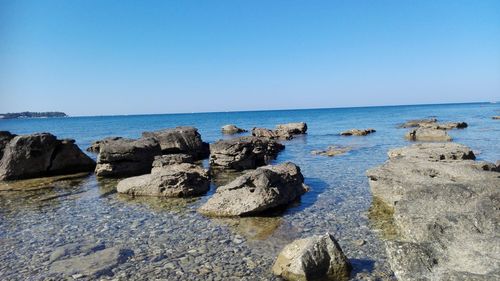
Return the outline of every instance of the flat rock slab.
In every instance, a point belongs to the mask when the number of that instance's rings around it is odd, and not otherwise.
[[[392,150],[388,153],[389,159],[385,164],[367,171],[370,187],[375,198],[394,210],[393,216],[399,235],[395,240],[387,242],[387,250],[391,267],[399,280],[422,280],[497,280],[500,276],[500,262],[497,257],[500,256],[500,238],[497,233],[500,222],[500,169],[495,164],[481,161],[473,161],[475,157],[472,150],[462,145],[449,143],[420,144]]]
[[[264,212],[277,207],[287,205],[300,197],[308,188],[304,184],[304,179],[299,167],[289,161],[280,165],[260,167],[255,170],[246,173],[225,186],[218,187],[215,194],[202,206],[197,210],[203,214],[213,216],[235,216],[252,215]]]

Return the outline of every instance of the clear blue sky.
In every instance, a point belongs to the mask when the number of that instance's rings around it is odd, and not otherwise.
[[[272,109],[482,101],[500,100],[500,0],[478,0],[462,1],[417,0],[276,1],[239,0],[217,1],[170,1],[50,0],[46,1],[0,0],[0,112],[60,110],[73,115],[93,115]]]

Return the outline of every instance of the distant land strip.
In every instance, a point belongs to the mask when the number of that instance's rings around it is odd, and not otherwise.
[[[31,118],[43,118],[64,117],[68,117],[68,115],[62,112],[21,112],[19,113],[8,113],[0,114],[0,119],[12,119]]]

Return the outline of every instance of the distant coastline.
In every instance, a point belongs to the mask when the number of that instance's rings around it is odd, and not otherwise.
[[[0,114],[0,119],[14,119],[33,118],[43,118],[64,117],[68,117],[68,115],[62,112],[21,112],[19,113],[8,113]]]

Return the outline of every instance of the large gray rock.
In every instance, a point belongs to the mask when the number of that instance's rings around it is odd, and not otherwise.
[[[188,163],[194,163],[193,157],[191,155],[185,154],[166,154],[168,155],[155,156],[152,166],[152,170],[156,169],[161,168],[175,164]]]
[[[499,234],[500,216],[500,175],[495,164],[471,160],[475,157],[470,149],[461,145],[448,143],[420,144],[405,148],[389,151],[390,159],[383,165],[367,171],[372,194],[394,210],[394,222],[400,235],[396,241],[389,241],[386,248],[392,268],[399,280],[460,280],[470,278],[477,280],[497,280],[500,276],[500,262],[497,257],[500,253],[500,239]]]
[[[304,122],[298,122],[294,123],[280,124],[276,126],[276,130],[278,133],[283,132],[284,132],[291,135],[295,135],[306,134],[308,128],[306,123]]]
[[[203,214],[213,216],[238,216],[258,214],[277,207],[286,205],[297,199],[307,191],[307,187],[304,183],[304,179],[299,167],[290,162],[278,165],[261,167],[246,173],[225,186],[218,187],[215,194],[202,206],[197,210]]]
[[[11,134],[10,132],[6,131],[0,131],[0,159],[2,158],[4,149],[10,141],[10,140],[16,136],[15,134]]]
[[[208,158],[209,152],[209,145],[201,140],[201,136],[196,128],[192,127],[178,127],[174,128],[151,132],[143,132],[143,137],[149,137],[157,139],[160,144],[161,148],[163,154],[173,154],[180,153],[192,155],[196,160]]]
[[[95,141],[86,149],[88,152],[97,153],[99,153],[100,148],[101,144],[106,142],[109,141],[115,141],[119,139],[122,139],[122,137],[109,137],[104,139]]]
[[[348,280],[352,267],[339,245],[333,236],[328,233],[321,236],[314,236],[303,239],[296,240],[286,246],[280,253],[272,268],[274,274],[290,281],[325,280],[330,280],[334,281],[341,280]]]
[[[293,138],[293,136],[287,132],[285,131],[280,131],[272,130],[264,128],[253,128],[252,131],[252,136],[263,138],[274,139],[288,140]]]
[[[431,118],[427,119],[422,119],[410,120],[406,122],[399,126],[399,127],[404,128],[420,127],[423,126],[436,123],[438,120],[435,118]]]
[[[445,130],[435,129],[431,128],[419,127],[420,128],[410,130],[405,136],[405,138],[411,141],[428,141],[432,142],[441,141],[451,141],[452,139]]]
[[[95,166],[95,162],[80,150],[73,140],[58,140],[54,135],[47,133],[36,133],[38,134],[14,136],[6,145],[3,152],[3,156],[0,162],[0,180],[12,180],[39,177],[53,175],[59,175],[83,172],[89,172],[93,170]]]
[[[271,160],[276,158],[277,155],[285,146],[271,139],[254,137],[241,137],[228,140],[220,140],[210,145],[210,163],[212,168],[239,170],[251,169],[268,164]]]
[[[340,135],[345,136],[365,136],[372,133],[377,132],[375,131],[377,130],[369,128],[371,129],[353,129],[341,132]]]
[[[229,134],[227,135],[242,133],[247,132],[247,130],[240,128],[234,125],[230,124],[231,125],[226,125],[221,128],[221,132],[224,134]]]
[[[143,138],[135,140],[133,139],[117,138],[115,139],[109,139],[101,143],[97,160],[97,165],[95,171],[96,175],[102,177],[110,177],[131,176],[150,173],[155,156],[161,155],[161,149],[157,140],[152,138]]]
[[[175,164],[154,168],[151,174],[128,178],[120,181],[117,186],[117,192],[135,196],[181,197],[188,197],[200,195],[205,193],[209,190],[210,182],[208,172],[201,167],[197,165],[187,163]]]

